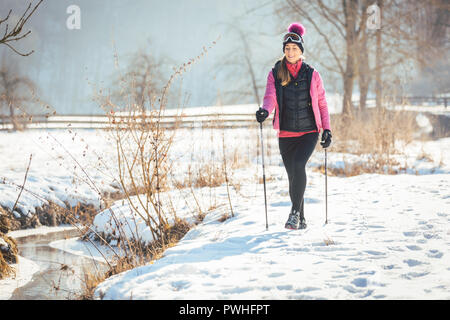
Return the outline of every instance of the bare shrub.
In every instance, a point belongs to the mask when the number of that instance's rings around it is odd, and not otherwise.
[[[14,264],[18,262],[18,252],[17,245],[16,241],[12,238],[7,236],[0,232],[0,279],[14,275],[15,275],[15,270],[9,264]]]
[[[419,129],[415,120],[414,114],[407,112],[389,110],[385,108],[369,108],[353,114],[349,117],[344,117],[340,114],[335,114],[331,115],[333,126],[333,144],[330,149],[334,152],[338,152],[354,154],[359,156],[368,155],[366,163],[346,164],[344,168],[330,168],[331,173],[349,175],[354,175],[366,172],[393,173],[400,172],[392,167],[399,165],[398,161],[393,158],[394,155],[404,155],[404,151],[398,147],[397,142],[401,142],[404,147],[413,141],[415,132]]]

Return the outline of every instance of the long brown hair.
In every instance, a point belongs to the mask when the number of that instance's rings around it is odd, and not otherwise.
[[[282,86],[285,86],[289,84],[292,79],[292,77],[289,72],[286,66],[286,57],[285,55],[280,59],[281,63],[280,67],[278,69],[277,76],[281,81]],[[302,61],[306,58],[302,55],[301,54],[300,58]]]

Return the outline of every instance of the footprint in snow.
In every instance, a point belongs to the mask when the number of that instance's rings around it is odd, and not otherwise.
[[[407,264],[408,264],[409,267],[413,267],[424,264],[424,263],[418,260],[412,259],[408,259],[403,261]]]
[[[372,250],[365,250],[365,252],[367,252],[369,254],[377,256],[381,255],[385,255],[385,253],[383,252]]]
[[[320,203],[321,201],[317,199],[313,198],[305,198],[304,201],[305,199],[305,203]]]
[[[247,287],[238,288],[240,287],[236,288],[235,288],[224,290],[223,291],[224,294],[235,294],[244,293],[253,290],[253,288]]]
[[[191,284],[189,281],[180,280],[182,281],[176,281],[171,283],[172,286],[175,291],[178,291],[182,289],[188,288]]]
[[[422,248],[418,246],[414,245],[408,245],[406,246],[409,250],[416,251],[422,250]]]
[[[385,265],[387,266],[383,266],[383,269],[387,270],[391,270],[395,268],[395,265]]]
[[[293,288],[293,286],[291,285],[281,285],[277,286],[277,289],[282,290],[292,290]]]
[[[283,206],[290,207],[291,205],[291,203],[290,202],[286,202],[285,200],[285,202],[281,201],[282,202],[276,202],[271,204],[272,207],[285,207]]]
[[[272,273],[268,275],[268,277],[275,278],[275,277],[279,277],[284,275],[284,273]]]
[[[370,285],[369,284],[368,278],[362,277],[357,277],[359,278],[355,278],[351,283],[355,286],[360,288],[364,288]],[[385,284],[382,284],[377,282],[373,282],[371,283],[372,285],[374,284],[378,286],[385,286]],[[365,274],[374,275],[375,273],[376,272],[372,271]]]
[[[442,258],[442,257],[444,254],[438,250],[432,249],[433,250],[429,250],[429,252],[427,254],[428,257],[433,258]]]
[[[417,235],[418,233],[419,232],[412,231],[410,232],[403,232],[404,236],[411,237],[413,237]]]
[[[295,291],[296,293],[307,292],[318,290],[321,290],[321,288],[313,287],[307,287],[300,289],[296,289]]]
[[[409,273],[401,275],[401,277],[405,278],[409,280],[410,280],[421,277],[425,276],[429,274],[429,272],[409,272]]]
[[[425,233],[423,234],[424,238],[429,239],[435,238],[436,239],[440,239],[440,237],[433,233]]]

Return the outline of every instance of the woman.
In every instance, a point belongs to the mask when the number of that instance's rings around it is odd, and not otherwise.
[[[320,130],[322,130],[321,144],[323,148],[329,147],[332,138],[328,109],[322,80],[318,72],[304,62],[304,43],[302,38],[305,33],[305,28],[300,23],[294,23],[289,26],[288,31],[283,37],[283,58],[276,62],[275,66],[268,74],[266,90],[262,107],[256,113],[257,122],[263,122],[274,109],[273,127],[277,130],[281,156],[289,179],[289,191],[292,207],[285,227],[289,229],[306,229],[306,221],[304,215],[304,194],[307,180],[305,166],[316,146]]]

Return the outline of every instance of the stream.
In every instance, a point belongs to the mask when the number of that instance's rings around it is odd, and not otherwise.
[[[17,242],[20,256],[24,257],[33,261],[39,265],[40,270],[34,274],[30,282],[23,286],[16,289],[9,300],[59,300],[76,299],[78,295],[82,292],[84,275],[85,269],[93,274],[98,270],[106,270],[105,264],[88,258],[50,247],[49,244],[53,241],[71,238],[80,236],[78,229],[69,229],[71,230],[60,231],[43,234],[25,236],[14,238]]]

